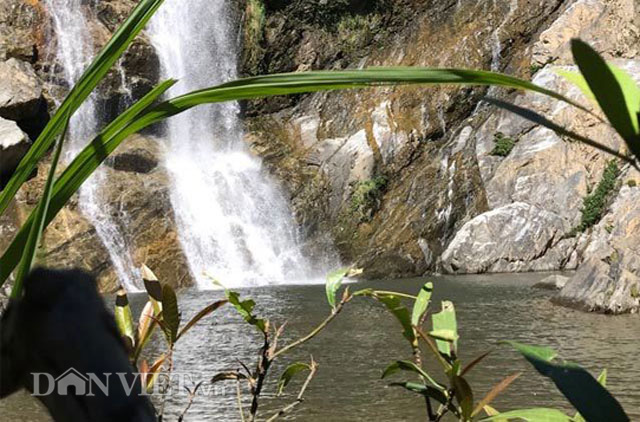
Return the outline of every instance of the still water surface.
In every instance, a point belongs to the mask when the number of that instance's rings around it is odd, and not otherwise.
[[[622,404],[632,420],[640,420],[640,315],[614,317],[583,313],[549,304],[550,292],[531,288],[544,274],[511,275],[433,277],[435,292],[432,308],[445,299],[454,301],[458,316],[461,358],[467,362],[487,350],[496,349],[469,377],[478,399],[505,376],[521,370],[525,373],[493,404],[500,410],[534,406],[557,407],[574,413],[551,383],[537,374],[517,353],[495,344],[500,340],[511,339],[532,344],[548,345],[559,351],[562,357],[581,364],[596,375],[603,368],[608,368],[610,389]],[[281,398],[274,397],[275,382],[285,364],[299,360],[308,360],[310,355],[319,363],[319,370],[307,391],[304,403],[282,420],[311,421],[389,421],[424,420],[424,402],[412,394],[387,386],[388,382],[411,379],[407,374],[399,374],[392,380],[380,380],[381,370],[393,360],[411,358],[411,353],[396,321],[378,304],[366,299],[357,299],[319,336],[294,352],[273,368],[271,382],[262,402],[263,415],[267,416],[294,400],[304,377],[293,381]],[[238,358],[253,368],[256,354],[261,344],[254,328],[248,326],[229,308],[223,308],[192,330],[176,347],[175,371],[193,373],[195,378],[208,378],[218,371],[238,369]],[[282,344],[304,335],[328,314],[324,286],[278,286],[241,292],[257,300],[258,312],[278,324],[287,322]],[[229,383],[226,387],[215,389],[213,396],[196,398],[185,421],[239,421],[235,400],[235,384]],[[23,393],[0,402],[0,419],[10,421],[47,421],[46,416],[35,402]],[[185,291],[179,296],[183,319],[188,319],[205,305],[222,297],[222,292]],[[425,279],[365,282],[356,286],[415,293]],[[166,402],[166,421],[174,421],[186,403],[186,396],[178,396]],[[160,338],[148,348],[151,354],[163,351]],[[140,307],[146,298],[142,295],[131,297],[135,307]],[[436,375],[439,369],[434,362],[427,361],[427,369]]]

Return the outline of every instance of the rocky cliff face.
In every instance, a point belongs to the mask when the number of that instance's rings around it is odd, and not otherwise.
[[[428,271],[463,273],[575,269],[595,257],[594,242],[611,247],[613,239],[603,239],[597,226],[582,233],[574,229],[580,224],[584,198],[595,189],[610,158],[586,146],[569,141],[548,130],[507,113],[478,105],[482,95],[499,96],[537,111],[560,124],[618,150],[625,148],[615,134],[592,117],[578,113],[541,96],[473,88],[388,88],[375,90],[343,92],[250,103],[246,109],[249,141],[287,185],[298,220],[310,237],[331,233],[344,260],[362,265],[369,277],[418,275]],[[244,35],[251,60],[245,67],[246,73],[388,65],[455,66],[498,70],[528,78],[588,105],[588,101],[554,72],[554,68],[572,63],[568,43],[572,37],[582,37],[623,68],[638,77],[638,5],[631,0],[543,1],[534,5],[526,1],[471,2],[363,2],[353,1],[339,2],[330,18],[320,2],[266,3],[262,37]],[[630,291],[634,282],[600,258],[598,268],[590,272],[625,291],[591,303],[585,299],[589,281],[579,271],[562,292],[563,303],[608,312],[625,312],[639,308]],[[610,220],[611,207],[602,221],[613,221],[611,231],[627,233],[625,219]],[[608,201],[616,201],[621,182],[630,176],[624,171]],[[505,154],[496,153],[497,143],[512,143]]]
[[[611,158],[507,113],[481,104],[483,96],[497,97],[533,109],[560,124],[618,150],[625,148],[615,134],[596,119],[537,95],[482,88],[434,87],[429,88],[401,87],[337,92],[254,101],[243,104],[247,141],[286,188],[297,220],[314,250],[332,241],[344,261],[365,267],[367,277],[417,276],[432,271],[459,273],[579,269],[558,295],[558,302],[607,313],[639,310],[637,243],[634,234],[639,175],[624,167],[604,200],[604,215],[593,227],[581,227],[584,198],[595,191]],[[480,68],[504,71],[559,91],[589,107],[588,101],[553,71],[571,63],[568,41],[579,36],[640,79],[640,7],[632,0],[498,0],[494,1],[342,0],[251,0],[238,3],[238,18],[243,20],[243,48],[239,66],[244,74],[404,65]],[[127,212],[135,262],[146,262],[164,281],[189,280],[168,205],[164,171],[155,165],[161,150],[153,137],[137,137],[109,162],[115,181],[107,194],[111,202]],[[50,103],[66,89],[56,76],[61,71],[46,51],[56,39],[47,29],[47,14],[41,3],[30,0],[6,0],[0,9],[0,68],[19,68],[25,82],[36,73],[36,84],[24,83],[31,111],[12,116],[0,110],[0,117],[18,122],[0,125],[13,133],[0,148],[14,148],[18,139],[26,146],[35,129],[26,117],[41,113],[43,97]],[[101,276],[105,290],[113,287],[114,278],[107,257],[90,227],[71,203],[48,232],[45,258],[66,265],[81,263]],[[134,86],[134,95],[144,91],[157,79],[157,58],[143,36],[127,53],[122,61],[128,86]],[[93,17],[91,32],[97,46],[104,42],[135,2],[131,0],[100,1],[90,12]],[[0,222],[3,243],[32,204],[41,178],[36,178],[20,197],[10,215]],[[101,102],[109,113],[122,104],[121,75],[113,73],[100,90]]]

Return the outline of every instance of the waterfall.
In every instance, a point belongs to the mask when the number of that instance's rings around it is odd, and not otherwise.
[[[121,284],[129,291],[139,290],[136,282],[139,278],[131,257],[122,226],[122,218],[114,219],[111,214],[122,216],[122,211],[116,210],[104,201],[101,194],[101,188],[106,182],[106,173],[100,169],[81,187],[79,194],[79,206],[81,211],[94,227],[98,236],[107,250]],[[51,16],[56,42],[55,57],[63,68],[62,75],[69,87],[73,86],[95,55],[87,22],[87,8],[82,6],[85,0],[45,0],[45,4]],[[94,136],[100,123],[96,111],[97,106],[95,96],[91,95],[73,116],[70,123],[63,160],[68,163]]]
[[[311,278],[311,266],[302,254],[297,232],[286,198],[264,169],[259,158],[252,156],[244,142],[237,102],[198,107],[168,120],[166,130],[168,149],[165,165],[171,178],[171,197],[182,246],[193,274],[200,288],[212,287],[211,278],[216,279],[228,286],[246,286],[300,283]],[[190,0],[187,6],[183,0],[167,0],[150,21],[149,36],[160,58],[162,77],[180,79],[172,91],[173,95],[221,83],[236,77],[237,45],[237,26],[232,23],[229,0]]]

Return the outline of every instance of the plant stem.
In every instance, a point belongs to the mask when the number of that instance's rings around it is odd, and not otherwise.
[[[279,411],[267,420],[267,422],[271,422],[279,417],[284,415],[294,409],[298,405],[304,401],[303,396],[306,390],[312,379],[315,375],[318,366],[316,362],[312,358],[311,360],[310,371],[295,401],[286,406]]]
[[[342,299],[338,304],[332,311],[330,315],[319,325],[307,335],[284,347],[273,354],[272,359],[273,359],[306,342],[313,338],[323,330],[340,313],[345,304],[349,302],[353,297],[353,296],[349,294],[345,294]]]
[[[237,403],[241,420],[241,422],[245,422],[245,419],[243,407],[241,393],[240,379],[238,378],[236,383]]]

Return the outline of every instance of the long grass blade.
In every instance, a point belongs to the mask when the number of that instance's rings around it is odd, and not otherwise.
[[[552,130],[560,135],[568,137],[586,144],[614,156],[634,165],[636,164],[634,158],[623,154],[607,146],[569,130],[547,119],[543,116],[531,110],[500,100],[494,98],[486,97],[484,101],[511,112],[523,118]]]
[[[11,298],[20,298],[22,293],[24,280],[30,271],[34,261],[39,243],[46,223],[46,217],[51,199],[51,194],[57,168],[68,127],[70,115],[68,112],[65,117],[63,130],[56,146],[42,195],[34,211],[34,216],[18,268],[18,270],[11,294]]]
[[[51,200],[45,220],[45,225],[50,223],[60,210],[83,183],[121,142],[133,132],[127,129],[132,121],[146,108],[162,95],[174,84],[176,80],[168,80],[156,87],[123,113],[104,129],[72,162],[63,172],[56,181],[53,187]],[[0,259],[0,286],[4,283],[21,259],[32,223],[35,219],[35,210],[22,226],[9,246]]]
[[[611,124],[625,141],[635,156],[640,158],[640,137],[636,129],[637,123],[634,125],[639,104],[635,104],[630,108],[627,102],[627,97],[636,97],[631,92],[630,88],[626,88],[629,93],[625,95],[625,87],[621,83],[629,84],[627,79],[622,80],[617,78],[602,57],[587,44],[574,38],[571,44],[574,59],[602,110]],[[637,94],[637,88],[632,80],[631,84]]]
[[[557,99],[587,112],[586,108],[559,94],[518,78],[492,72],[461,69],[446,69],[396,67],[392,68],[374,68],[362,70],[304,72],[280,74],[241,79],[220,85],[196,91],[167,100],[155,106],[149,106],[144,111],[140,110],[137,102],[135,113],[130,109],[104,129],[76,158],[56,182],[46,224],[51,221],[56,214],[98,166],[126,137],[151,125],[202,104],[330,90],[396,85],[422,85],[445,84],[474,85],[497,85],[503,87],[534,91]],[[0,285],[14,269],[26,240],[25,230],[34,221],[30,218],[0,259]],[[162,86],[165,91],[173,82],[169,81]],[[154,90],[153,100],[162,93]]]
[[[142,0],[114,34],[110,40],[103,48],[68,94],[64,101],[23,158],[9,181],[0,194],[0,215],[2,215],[19,189],[32,173],[40,160],[53,144],[65,125],[65,116],[72,116],[127,48],[142,29],[164,0]]]

